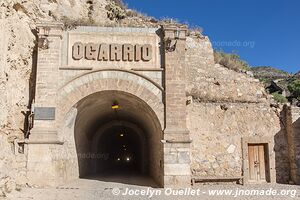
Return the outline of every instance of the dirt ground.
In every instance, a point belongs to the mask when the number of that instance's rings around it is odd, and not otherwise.
[[[281,200],[296,199],[300,199],[300,186],[274,184],[256,185],[240,186],[242,185],[228,184],[209,185],[197,184],[191,188],[172,189],[168,188],[163,189],[159,188],[156,188],[154,182],[149,179],[142,177],[129,176],[127,177],[111,177],[107,179],[103,177],[87,179],[79,179],[68,184],[53,188],[24,188],[19,192],[10,193],[6,199],[13,200],[17,200],[21,199],[28,200],[111,200],[116,199],[120,200],[145,199],[156,199],[175,200],[183,199],[187,200],[192,199],[210,200],[231,199],[246,200],[259,199],[263,200],[276,199]]]

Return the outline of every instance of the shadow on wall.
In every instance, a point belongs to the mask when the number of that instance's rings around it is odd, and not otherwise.
[[[295,135],[295,141],[294,139],[295,149],[295,153],[296,165],[298,168],[298,175],[297,179],[298,183],[300,180],[298,179],[300,179],[299,175],[300,175],[299,169],[300,165],[300,112],[299,114],[299,118],[293,123],[293,127]]]
[[[285,107],[281,113],[281,130],[275,136],[275,145],[274,149],[275,153],[276,171],[276,175],[277,183],[281,183],[286,184],[290,182],[297,183],[295,184],[300,184],[299,168],[300,166],[300,113],[296,110],[294,114],[291,107]]]
[[[27,107],[28,111],[24,112],[23,113],[25,119],[24,120],[23,128],[24,138],[28,138],[30,133],[30,131],[33,125],[33,119],[31,114],[32,114],[30,110],[32,109],[32,105],[34,101],[36,84],[37,67],[38,53],[38,46],[37,42],[36,42],[32,52],[32,62],[30,75],[28,84],[29,90],[29,98]],[[35,41],[38,41],[38,34],[36,30],[32,28],[31,32],[35,35],[36,39]]]
[[[286,122],[285,114],[285,110],[282,110],[280,114],[281,124],[280,122],[281,130],[275,135],[274,140],[275,144],[274,148],[275,156],[276,179],[277,183],[285,184],[289,183],[290,177],[290,169],[288,149],[288,145],[286,131],[286,125],[285,120]]]

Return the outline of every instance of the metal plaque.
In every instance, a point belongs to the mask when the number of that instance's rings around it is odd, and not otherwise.
[[[36,120],[55,120],[55,107],[35,107],[34,112],[35,121]]]

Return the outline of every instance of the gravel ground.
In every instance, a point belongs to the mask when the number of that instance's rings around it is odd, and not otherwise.
[[[110,200],[116,199],[120,200],[149,199],[177,200],[182,199],[188,200],[190,199],[213,200],[225,200],[242,199],[240,200],[257,199],[265,200],[274,199],[282,200],[295,199],[300,199],[300,186],[272,184],[244,186],[231,184],[217,185],[197,185],[190,189],[160,189],[151,187],[132,185],[138,183],[141,185],[153,185],[152,181],[136,177],[128,178],[121,181],[117,179],[113,180],[99,179],[81,179],[65,185],[54,188],[24,188],[19,192],[15,192],[9,195],[7,199],[16,200],[20,199],[29,200]],[[224,195],[210,195],[210,193],[218,191],[219,192],[233,192],[230,194]],[[253,195],[253,193],[265,193],[265,195]],[[239,194],[245,193],[245,195],[236,196],[237,190]],[[124,194],[129,191],[132,195]]]

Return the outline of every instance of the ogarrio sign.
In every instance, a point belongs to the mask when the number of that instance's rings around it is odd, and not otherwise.
[[[91,43],[87,43],[85,44],[80,42],[76,42],[72,47],[72,58],[75,60],[79,60],[86,59],[84,60],[105,61],[120,61],[137,62],[141,61],[146,62],[150,61],[152,58],[152,46],[148,44],[138,45],[140,44],[109,44],[103,43],[99,44]]]

